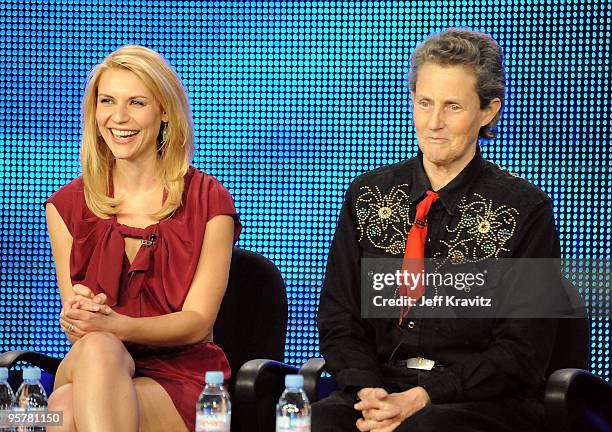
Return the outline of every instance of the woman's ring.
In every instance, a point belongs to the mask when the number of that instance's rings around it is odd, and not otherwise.
[[[68,329],[69,332],[72,332],[74,328],[74,324],[70,324],[69,328]]]

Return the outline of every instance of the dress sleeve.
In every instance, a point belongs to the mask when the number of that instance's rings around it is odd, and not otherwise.
[[[74,237],[75,224],[80,214],[81,210],[80,205],[83,200],[82,183],[79,177],[61,188],[51,195],[42,205],[46,208],[46,204],[53,204],[63,220],[71,235]]]
[[[354,184],[348,191],[340,213],[337,227],[330,250],[318,313],[318,327],[320,335],[320,350],[326,361],[326,367],[335,379],[340,389],[353,393],[365,387],[381,387],[383,383],[376,359],[375,331],[369,322],[361,318],[360,283],[361,249],[358,242],[356,220],[351,195]]]
[[[485,399],[503,395],[516,394],[534,395],[544,382],[556,335],[558,320],[542,318],[498,318],[493,326],[490,345],[483,351],[477,353],[434,374],[428,374],[419,380],[419,384],[426,389],[433,403],[446,403]],[[532,210],[515,243],[513,258],[560,258],[560,248],[555,226],[550,200],[547,199]],[[519,274],[514,283],[523,280]]]
[[[237,241],[242,228],[242,225],[236,210],[233,199],[230,193],[220,182],[214,179],[210,183],[208,194],[208,204],[207,221],[219,215],[230,215],[234,220],[234,242]]]

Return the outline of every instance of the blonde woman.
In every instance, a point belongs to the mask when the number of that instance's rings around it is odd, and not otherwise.
[[[203,386],[205,370],[223,370],[228,378],[230,370],[223,352],[212,341],[212,329],[226,287],[233,244],[241,229],[230,193],[213,177],[190,166],[194,143],[190,108],[181,81],[171,67],[158,53],[140,46],[124,46],[111,54],[92,71],[83,100],[82,175],[53,194],[46,203],[47,221],[63,308],[59,323],[73,345],[56,373],[55,387],[49,401],[50,409],[64,411],[64,431],[177,431],[194,430],[196,399]]]

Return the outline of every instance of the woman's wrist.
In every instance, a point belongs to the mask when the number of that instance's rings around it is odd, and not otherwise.
[[[431,403],[430,397],[425,388],[418,386],[410,389],[406,391],[402,392],[404,399],[408,404],[412,406],[416,406],[420,409],[427,405]]]
[[[113,332],[118,339],[124,342],[129,342],[132,334],[135,321],[135,318],[125,315],[118,314],[116,321],[116,327]]]

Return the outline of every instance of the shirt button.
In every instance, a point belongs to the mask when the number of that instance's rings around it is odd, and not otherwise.
[[[412,329],[416,326],[415,325],[414,321],[410,321],[408,324],[408,328]]]

